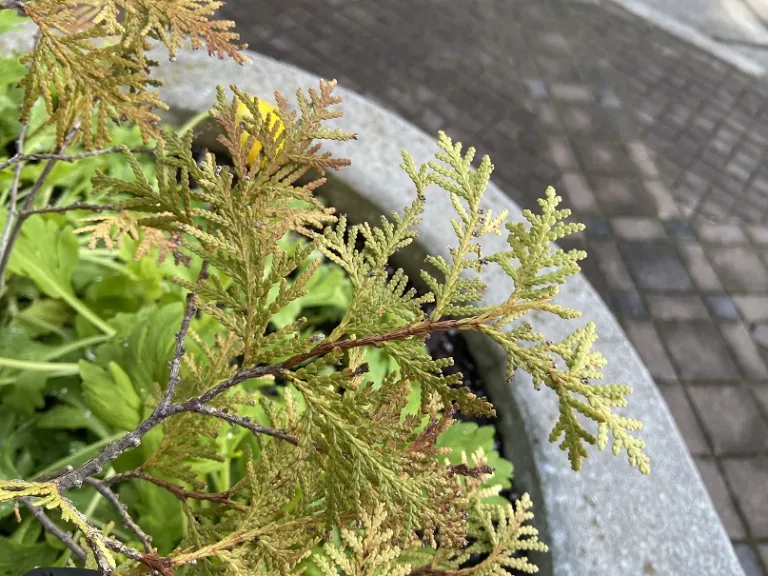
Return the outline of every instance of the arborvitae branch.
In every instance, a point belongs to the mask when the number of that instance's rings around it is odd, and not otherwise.
[[[6,228],[13,220],[13,225],[7,239],[0,248],[0,288],[4,285],[5,277],[5,273],[10,261],[10,257],[16,240],[20,232],[25,219],[16,214],[9,212]],[[26,196],[21,212],[25,212],[29,210],[33,204],[38,193],[58,161],[55,159],[50,159],[46,164],[32,188]],[[56,154],[60,154],[73,141],[77,134],[78,125],[76,125],[63,137],[61,145],[57,147]],[[17,165],[17,172],[19,172],[21,163]],[[24,139],[20,137],[20,143]],[[16,177],[14,182],[18,183]]]
[[[116,210],[116,206],[103,204],[75,203],[62,206],[48,206],[37,209],[32,209],[21,212],[19,212],[19,218],[26,218],[36,214],[51,213],[62,213],[70,211],[80,210],[98,213]]]
[[[41,507],[35,504],[33,498],[29,497],[19,499],[36,518],[42,524],[43,528],[53,536],[58,539],[77,556],[80,560],[85,561],[86,557],[86,553],[72,538],[67,532],[58,527],[55,523],[50,520]]]
[[[121,518],[126,527],[136,534],[147,552],[152,553],[153,549],[151,543],[152,538],[144,532],[141,528],[131,517],[127,511],[127,507],[119,501],[118,496],[102,481],[92,478],[85,478],[84,483],[92,487],[104,497],[113,507]]]
[[[81,159],[114,153],[123,152],[123,146],[114,146],[114,147],[98,150],[88,151],[71,155],[67,155],[51,153],[44,153],[24,154],[18,153],[6,161],[0,163],[0,171],[11,165],[30,161],[49,160],[55,160],[63,162],[71,163]],[[151,148],[133,148],[132,153],[137,154],[141,153],[154,154],[155,149]]]
[[[242,512],[248,508],[231,500],[232,495],[231,491],[220,493],[203,492],[185,489],[171,482],[153,476],[147,473],[137,470],[135,470],[114,475],[103,480],[103,483],[111,485],[130,479],[137,479],[149,482],[167,490],[180,500],[185,501],[189,499],[215,502],[233,508]]]

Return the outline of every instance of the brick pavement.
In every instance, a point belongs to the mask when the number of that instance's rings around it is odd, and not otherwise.
[[[588,230],[564,245],[588,250],[584,273],[613,309],[658,383],[694,457],[748,576],[768,576],[768,161],[768,83],[750,77],[647,24],[605,0],[484,0],[462,3],[445,0],[303,0],[230,1],[222,15],[236,20],[243,38],[256,51],[284,60],[364,94],[429,132],[444,128],[451,136],[492,156],[495,182],[523,207],[530,206],[550,183],[556,187]]]

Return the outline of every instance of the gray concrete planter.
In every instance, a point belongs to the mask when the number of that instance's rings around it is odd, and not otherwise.
[[[744,574],[704,486],[663,399],[643,363],[605,304],[581,274],[571,279],[558,298],[564,304],[584,311],[583,319],[567,322],[546,316],[533,319],[535,327],[556,341],[590,319],[596,323],[600,337],[597,346],[607,358],[606,381],[628,383],[634,387],[627,412],[645,422],[642,437],[647,441],[653,466],[651,477],[643,477],[620,457],[593,451],[579,474],[571,471],[566,455],[546,439],[557,416],[557,399],[546,390],[534,391],[529,375],[520,372],[512,384],[503,381],[504,358],[497,345],[478,337],[469,341],[500,417],[499,426],[509,457],[515,465],[517,487],[532,494],[542,539],[550,545],[551,554],[534,556],[544,575],[569,576],[740,576]],[[399,169],[401,149],[409,150],[419,164],[432,158],[436,149],[435,140],[386,110],[350,91],[340,88],[345,116],[338,125],[359,135],[359,141],[332,146],[336,154],[352,158],[352,166],[339,172],[323,191],[337,208],[354,220],[377,220],[380,214],[402,209],[414,197],[411,182]],[[317,87],[318,77],[251,52],[253,66],[241,67],[229,61],[219,61],[199,52],[181,54],[173,64],[161,53],[154,57],[162,62],[157,74],[165,83],[160,97],[172,107],[167,119],[180,123],[213,104],[216,85],[235,84],[247,92],[269,98],[276,89],[290,97],[297,88]],[[426,253],[445,255],[455,239],[447,217],[454,212],[447,195],[435,188],[429,199],[418,245],[398,261],[413,278]],[[521,210],[492,183],[486,195],[486,205],[495,211],[508,210],[510,219],[521,219]],[[488,302],[497,302],[511,291],[511,280],[502,273],[487,274]],[[503,237],[488,239],[485,251],[504,249]]]

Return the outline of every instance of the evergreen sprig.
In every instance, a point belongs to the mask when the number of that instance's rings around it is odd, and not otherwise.
[[[323,140],[346,141],[356,137],[325,125],[342,115],[333,82],[320,82],[319,89],[296,93],[297,111],[278,92],[276,113],[263,117],[257,99],[233,86],[231,99],[220,86],[211,115],[234,166],[222,166],[210,152],[199,163],[192,153],[193,135],[159,130],[152,110],[163,106],[152,91],[147,38],[162,41],[173,57],[185,36],[211,53],[240,59],[229,24],[209,20],[218,3],[207,0],[112,0],[101,3],[84,28],[74,2],[55,0],[13,3],[38,25],[41,38],[29,56],[21,121],[26,122],[35,100],[43,98],[59,139],[46,170],[63,158],[63,148],[79,137],[86,148],[107,143],[110,120],[131,120],[157,141],[151,178],[128,147],[121,147],[133,174],[129,180],[99,171],[93,180],[94,192],[115,197],[78,230],[110,248],[135,240],[139,256],[156,247],[161,258],[173,254],[175,265],[199,268],[179,272],[173,282],[188,293],[175,338],[160,338],[148,350],[146,324],[135,329],[127,340],[104,343],[99,351],[111,359],[125,343],[169,361],[165,373],[142,372],[136,383],[109,364],[127,409],[118,424],[140,423],[83,464],[37,480],[0,480],[0,503],[17,502],[32,507],[45,528],[102,573],[200,573],[298,576],[311,563],[326,575],[503,575],[507,569],[537,571],[519,552],[547,550],[529,524],[531,503],[526,495],[513,506],[487,502],[501,489],[482,487],[493,472],[480,450],[451,465],[437,439],[454,425],[456,413],[494,415],[493,405],[462,387],[460,374],[444,375],[452,359],[431,359],[424,344],[431,333],[452,330],[481,332],[502,346],[508,357],[508,376],[520,367],[559,396],[560,416],[552,431],[577,470],[591,443],[604,450],[612,433],[614,454],[626,449],[631,464],[649,473],[643,442],[631,435],[641,423],[613,412],[627,403],[628,385],[594,385],[606,360],[592,348],[596,328],[589,322],[559,343],[549,342],[522,319],[535,310],[572,320],[579,314],[555,302],[559,287],[577,271],[584,252],[553,250],[551,243],[582,228],[563,222],[569,215],[551,187],[539,204],[541,213],[523,212],[527,223],[506,223],[508,250],[483,255],[480,238],[502,232],[506,213],[494,214],[480,206],[494,166],[486,156],[473,168],[474,152],[439,132],[436,159],[419,167],[405,151],[402,166],[417,192],[411,205],[374,224],[352,224],[314,197],[328,170],[342,168],[350,162],[322,149]],[[114,504],[110,487],[125,482],[149,483],[179,499],[189,525],[185,538],[174,550],[161,554],[118,502],[116,513],[146,549],[138,549],[90,521],[65,494],[88,483]],[[329,334],[305,335],[302,317],[277,329],[270,321],[307,293],[321,255],[345,270],[352,286],[352,302]],[[419,296],[402,270],[386,273],[391,257],[414,242],[432,184],[448,193],[456,214],[451,222],[457,240],[446,256],[428,256],[421,277],[428,290]],[[211,493],[198,472],[205,461],[218,459],[217,443],[224,428],[235,426],[251,433],[243,445],[243,477]],[[515,283],[511,294],[498,305],[483,304],[486,289],[480,273],[488,266],[499,266]],[[385,351],[397,364],[379,382],[370,382],[364,354],[373,347]],[[140,447],[145,457],[139,467],[110,476],[106,469]],[[32,209],[39,179],[12,228],[19,231],[27,214],[39,219],[54,217]],[[82,535],[73,538],[56,526],[41,509],[57,513]],[[83,360],[80,369],[107,379],[108,371]],[[418,408],[406,413],[415,389],[421,394]],[[266,381],[275,385],[275,397],[258,392]],[[579,418],[596,422],[597,434],[588,432]],[[22,130],[15,168],[24,162]],[[477,566],[464,567],[472,554],[482,555]],[[256,142],[262,147],[258,162],[250,154]],[[2,247],[6,262],[15,236]]]

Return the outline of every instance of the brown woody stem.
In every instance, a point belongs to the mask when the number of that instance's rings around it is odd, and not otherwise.
[[[114,475],[102,481],[108,485],[131,479],[139,479],[149,482],[165,489],[172,493],[178,500],[185,501],[189,499],[210,501],[226,505],[241,511],[247,510],[247,507],[230,500],[231,492],[213,493],[202,492],[185,489],[173,483],[138,470],[136,470]]]

